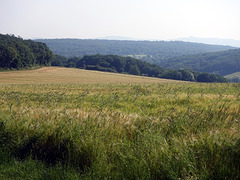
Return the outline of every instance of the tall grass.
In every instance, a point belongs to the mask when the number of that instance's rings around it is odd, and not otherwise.
[[[240,179],[240,139],[240,129],[239,125],[240,117],[240,84],[198,84],[194,83],[182,84],[167,84],[140,85],[128,84],[91,84],[81,85],[77,84],[13,85],[0,85],[0,178],[27,178],[32,179],[36,178],[43,179],[50,178],[85,179],[180,179]]]

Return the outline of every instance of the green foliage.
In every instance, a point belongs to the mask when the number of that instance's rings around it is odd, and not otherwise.
[[[13,56],[10,50],[11,46],[10,48],[8,48],[4,46],[0,46],[0,66],[1,68],[5,68],[5,67],[9,68],[11,63],[14,61],[14,53]]]
[[[129,74],[138,75],[140,75],[140,71],[137,65],[132,65],[134,66],[130,66],[129,70]]]
[[[96,54],[98,55],[86,56],[85,56],[77,61],[76,67],[81,68],[93,70],[107,71],[110,72],[127,73],[136,75],[145,74],[149,75],[150,76],[156,76],[164,70],[159,66],[153,65],[140,60],[135,59],[130,57],[124,57],[113,55],[102,55]],[[72,60],[72,58],[71,57],[68,61]]]
[[[206,75],[212,78],[205,78],[204,81],[202,77],[198,78],[198,76],[202,74],[197,72],[186,70],[168,70],[156,65],[152,64],[136,59],[129,57],[124,57],[113,55],[102,55],[99,54],[95,55],[87,55],[82,58],[71,58],[67,59],[61,56],[56,55],[52,65],[62,66],[69,67],[74,67],[91,70],[105,71],[110,72],[122,73],[126,73],[136,75],[140,75],[152,77],[157,77],[162,78],[179,80],[188,81],[211,82],[227,82],[227,80],[218,75],[208,74]]]
[[[56,54],[62,55],[66,57],[82,57],[85,55],[93,55],[97,54],[108,55],[110,54],[122,56],[127,56],[129,55],[133,57],[138,57],[149,62],[157,63],[161,60],[171,57],[179,56],[183,55],[210,52],[221,51],[229,49],[232,49],[232,47],[228,46],[210,45],[195,43],[176,41],[130,41],[108,40],[97,40],[75,39],[39,39],[35,41],[46,43],[49,48]]]
[[[239,49],[234,49],[233,47],[225,46],[209,45],[197,43],[192,43],[176,41],[167,42],[163,41],[128,41],[106,40],[93,40],[71,39],[40,39],[36,41],[45,42],[55,54],[62,55],[69,58],[74,57],[82,57],[85,55],[93,55],[98,54],[107,55],[111,54],[115,55],[135,57],[150,63],[156,64],[169,69],[186,69],[200,72],[217,74],[223,76],[239,71],[240,53]],[[91,69],[99,69],[93,65],[91,64]],[[180,75],[176,73],[175,74],[179,80],[180,79]],[[116,69],[117,72],[123,72],[122,70]],[[150,77],[154,74],[148,74]],[[121,68],[121,62],[119,66]],[[72,68],[72,65],[68,66]],[[109,69],[105,70],[109,72]],[[154,76],[158,76],[158,74]]]
[[[63,66],[68,66],[66,64],[67,58],[66,58],[63,56],[59,55],[55,55],[53,61],[51,62],[51,66],[58,66],[62,67]]]
[[[140,84],[110,84],[80,85],[76,84],[0,85],[0,142],[0,179],[6,179],[239,179],[240,169],[239,111],[240,113],[239,84],[199,84],[195,83],[169,84],[165,83],[148,85]]]
[[[31,41],[32,40],[24,40],[20,38],[18,38],[13,35],[4,35],[0,34],[0,68],[7,69],[16,68],[14,69],[19,69],[28,67],[39,66],[47,66],[51,65],[51,62],[53,58],[53,54],[50,50],[44,43]]]
[[[213,73],[218,74],[223,76],[234,73],[240,71],[240,49],[235,49],[233,50],[224,51],[218,52],[204,53],[200,54],[188,55],[175,57],[160,61],[160,62],[156,63],[162,66],[162,67],[174,69],[181,69],[179,68],[190,69],[196,71],[202,72]]]
[[[196,43],[192,43],[176,41],[167,42],[163,41],[128,41],[106,40],[94,40],[72,39],[39,39],[37,41],[46,43],[55,54],[62,55],[66,57],[82,57],[85,55],[93,55],[98,54],[107,55],[112,54],[122,56],[127,56],[136,57],[147,62],[156,64],[169,69],[187,69],[195,71],[211,73],[217,74],[223,76],[234,73],[239,71],[240,64],[239,66],[240,59],[239,50],[232,48],[234,47],[225,46],[209,45]],[[120,69],[116,69],[117,72],[122,72]],[[91,69],[97,69],[97,67],[91,67]],[[176,73],[175,74],[179,79],[180,77]],[[68,67],[72,67],[71,65]]]

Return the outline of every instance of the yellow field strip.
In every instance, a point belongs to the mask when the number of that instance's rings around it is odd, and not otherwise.
[[[35,70],[12,71],[4,72],[0,72],[0,84],[33,84],[38,83],[36,84],[43,83],[79,83],[83,84],[110,83],[160,83],[171,82],[175,83],[180,81],[169,80],[165,79],[146,77],[142,76],[138,76],[123,74],[104,72],[86,70],[70,68],[50,67],[46,67]]]

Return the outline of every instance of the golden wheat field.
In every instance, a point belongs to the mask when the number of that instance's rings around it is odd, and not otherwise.
[[[172,82],[178,82],[178,81],[147,77],[142,76],[138,76],[123,74],[111,73],[95,71],[86,70],[70,68],[48,67],[45,67],[35,70],[9,71],[10,72],[0,72],[0,84],[17,84],[50,83],[79,83],[84,84],[107,83],[151,83]]]

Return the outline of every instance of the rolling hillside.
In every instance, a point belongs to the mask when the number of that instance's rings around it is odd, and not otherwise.
[[[177,56],[192,54],[200,53],[221,51],[229,49],[233,49],[234,48],[229,46],[211,45],[197,43],[193,43],[177,41],[131,41],[121,40],[123,41],[117,40],[97,40],[75,39],[39,39],[34,41],[46,43],[49,48],[56,54],[62,55],[66,57],[82,57],[85,55],[93,55],[98,54],[107,55],[111,54],[115,55],[126,56],[130,55],[131,56],[137,55],[137,57],[148,62],[152,62],[154,63],[167,58]]]
[[[231,50],[217,52],[205,53],[190,55],[181,56],[177,57],[170,58],[167,60],[162,61],[158,63],[160,66],[171,69],[189,69],[201,72],[215,73],[223,76],[234,73],[240,71],[240,49],[235,49]]]
[[[43,84],[52,83],[63,83],[67,84],[70,83],[91,84],[95,84],[102,83],[106,84],[111,83],[142,83],[147,84],[151,83],[174,82],[180,82],[182,81],[168,80],[164,79],[130,75],[95,71],[69,68],[49,67],[46,67],[35,70],[31,70],[25,71],[27,70],[18,71],[0,72],[0,84],[36,84],[45,83]]]
[[[123,57],[115,55],[93,55],[85,56],[81,59],[82,58],[75,58],[69,59],[64,60],[65,57],[55,56],[44,43],[40,42],[36,42],[29,40],[28,41],[21,39],[23,38],[7,35],[0,35],[0,70],[4,71],[6,70],[15,69],[34,68],[40,66],[47,66],[51,65],[56,66],[75,67],[83,69],[104,71],[146,76],[188,81],[209,82],[223,82],[227,81],[224,78],[213,75],[206,75],[200,76],[200,73],[187,71],[173,71],[165,70],[161,67],[130,57]],[[147,57],[149,56],[143,55],[137,57]],[[96,51],[99,48],[95,47]]]
[[[98,54],[105,55],[110,55],[129,56],[133,58],[140,59],[149,63],[156,64],[168,69],[185,69],[202,72],[218,74],[222,76],[234,73],[239,71],[239,64],[240,50],[230,46],[210,45],[198,43],[194,43],[178,41],[147,41],[113,40],[95,40],[73,39],[38,39],[38,41],[46,43],[51,50],[56,54],[64,56],[68,58],[75,57],[79,57],[81,58],[86,55],[94,55]],[[71,67],[72,60],[68,66]]]
[[[208,82],[227,82],[227,80],[222,77],[218,75],[205,73],[200,73],[195,71],[187,70],[171,70],[165,69],[160,66],[145,62],[141,60],[135,59],[131,57],[123,57],[115,55],[101,55],[97,54],[97,55],[87,55],[82,58],[71,58],[67,59],[61,56],[55,56],[55,60],[52,63],[52,65],[57,66],[72,67],[76,67],[82,69],[95,70],[109,72],[137,75],[170,79],[187,81]]]
[[[154,78],[74,69],[49,67],[31,71],[22,71],[0,72],[0,179],[112,179],[142,179],[146,180],[159,179],[239,179],[240,169],[240,115],[240,99],[239,94],[240,84],[234,83],[171,83],[178,82]]]
[[[240,72],[235,72],[237,73],[230,74],[225,76],[225,78],[226,78],[232,81],[233,82],[240,82]]]

